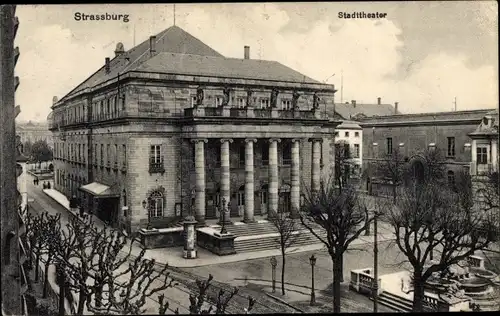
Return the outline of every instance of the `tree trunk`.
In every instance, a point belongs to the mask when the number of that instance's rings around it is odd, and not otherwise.
[[[79,298],[78,304],[78,308],[77,315],[83,315],[84,310],[84,306],[86,299],[85,290],[83,285],[80,285]]]
[[[285,260],[286,260],[285,256],[285,252],[286,251],[282,250],[282,262],[281,277],[282,295],[285,295]]]
[[[59,309],[58,307],[59,312],[58,316],[64,316],[65,314],[65,307],[66,287],[66,281],[64,273],[64,270],[60,267],[58,268],[59,290]]]
[[[332,258],[333,266],[333,283],[332,287],[333,293],[333,313],[340,313],[341,311],[340,305],[341,299],[341,281],[340,277],[342,274],[340,263],[341,262],[341,258],[339,255],[335,254]]]
[[[97,279],[94,282],[94,286],[96,287],[95,298],[95,306],[97,307],[101,307],[102,297],[102,284],[101,280]]]
[[[341,254],[339,259],[339,264],[340,274],[339,276],[340,282],[344,282],[343,273],[343,260],[344,262],[343,258],[343,254]]]
[[[44,272],[45,272],[44,276],[43,293],[43,298],[47,298],[48,292],[49,275],[48,275],[50,264],[50,257],[48,257],[47,260],[46,264],[45,262]]]
[[[415,312],[421,313],[423,312],[424,294],[424,280],[422,280],[422,276],[421,272],[417,271],[416,270],[413,274],[413,287],[414,291],[413,296],[413,302],[412,311]]]
[[[35,268],[35,283],[38,283],[39,281],[39,268],[40,258],[40,254],[38,251],[36,255]]]

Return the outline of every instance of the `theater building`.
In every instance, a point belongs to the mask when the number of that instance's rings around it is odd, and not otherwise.
[[[167,227],[188,214],[193,214],[201,225],[206,219],[219,218],[223,200],[227,202],[231,218],[251,222],[258,216],[278,209],[295,214],[306,186],[319,187],[321,177],[327,176],[333,169],[333,134],[336,123],[325,114],[334,104],[334,86],[320,83],[277,62],[251,59],[249,46],[242,48],[242,58],[226,58],[180,28],[174,25],[126,52],[121,43],[117,45],[114,58],[105,58],[103,66],[67,95],[53,103],[50,124],[55,144],[55,188],[67,196],[78,195],[89,209],[114,226],[133,232],[146,226]]]
[[[363,129],[363,162],[366,170],[386,157],[398,147],[403,157],[414,164],[419,164],[423,158],[422,153],[427,149],[439,149],[443,157],[448,181],[453,182],[458,171],[465,168],[473,175],[483,174],[488,171],[498,171],[498,111],[490,109],[479,110],[410,114],[404,114],[362,118],[358,121]],[[368,177],[364,180],[368,182],[374,180]]]

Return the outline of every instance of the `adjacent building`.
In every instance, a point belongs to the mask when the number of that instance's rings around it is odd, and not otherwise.
[[[242,49],[242,58],[226,58],[177,26],[172,26],[126,52],[121,42],[117,45],[114,58],[106,58],[103,66],[77,87],[53,104],[49,122],[54,139],[55,188],[69,197],[74,195],[80,197],[88,208],[113,225],[132,231],[148,226],[166,227],[188,214],[193,214],[201,225],[207,218],[219,218],[222,207],[229,207],[231,218],[248,221],[277,209],[294,214],[299,207],[304,186],[319,187],[320,177],[328,175],[333,169],[334,142],[332,137],[336,123],[325,114],[334,107],[334,86],[320,83],[277,62],[251,59],[249,46]]]
[[[52,133],[49,129],[48,123],[39,122],[35,122],[29,121],[28,122],[16,123],[16,129],[17,135],[21,137],[21,142],[24,143],[29,142],[34,143],[38,141],[46,141],[50,148],[53,148],[53,142]]]
[[[498,111],[490,109],[478,110],[412,114],[403,114],[364,118],[360,119],[359,123],[363,130],[363,162],[366,169],[370,165],[388,157],[397,147],[405,159],[415,164],[421,162],[423,152],[427,149],[439,149],[444,159],[447,177],[450,182],[454,181],[457,172],[464,168],[468,169],[472,175],[498,170]],[[366,177],[365,181],[372,181]]]
[[[358,177],[362,176],[363,156],[363,133],[362,128],[356,120],[373,117],[384,116],[396,114],[401,114],[398,110],[398,103],[396,102],[394,106],[390,104],[383,104],[381,98],[377,97],[377,102],[372,104],[368,103],[357,103],[356,99],[350,102],[335,104],[335,108],[328,114],[340,123],[336,128],[334,136],[335,143],[339,146],[344,146],[343,151],[349,153],[353,167],[351,176]]]

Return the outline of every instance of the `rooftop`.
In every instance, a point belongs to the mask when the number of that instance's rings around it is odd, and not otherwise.
[[[477,110],[454,111],[440,112],[416,113],[407,114],[387,115],[385,116],[369,117],[358,120],[362,123],[372,123],[395,122],[410,122],[417,121],[421,122],[426,121],[432,121],[437,120],[441,121],[462,120],[481,120],[487,113],[492,111],[492,109],[481,109]]]
[[[276,61],[271,61],[248,59],[227,58],[187,32],[177,26],[173,26],[155,35],[154,52],[150,53],[150,38],[144,41],[133,48],[111,59],[109,63],[109,69],[107,73],[104,65],[83,82],[61,99],[62,101],[82,90],[93,87],[131,71],[210,76],[226,77],[233,78],[281,81],[318,84],[319,82],[304,75]]]

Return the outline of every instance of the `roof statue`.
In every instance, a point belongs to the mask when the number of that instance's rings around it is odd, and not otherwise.
[[[298,108],[298,100],[300,97],[300,93],[298,91],[294,91],[293,93],[292,100],[292,107],[294,110],[298,110],[299,106]]]
[[[319,108],[319,104],[320,98],[317,94],[316,91],[313,96],[313,109],[317,109]]]
[[[196,104],[199,105],[203,105],[204,96],[204,92],[202,87],[200,85],[197,89],[197,100]]]
[[[231,89],[227,86],[223,88],[223,100],[222,104],[223,106],[227,106],[229,104],[230,96]]]
[[[115,51],[115,53],[123,53],[125,52],[123,43],[119,42],[120,43],[117,43]]]
[[[271,98],[270,103],[271,101],[271,107],[276,108],[277,106],[277,100],[279,92],[280,91],[276,88],[274,88],[271,93]]]
[[[252,98],[253,92],[251,89],[247,89],[247,98],[246,103],[247,107],[249,107],[253,106],[253,102]]]

